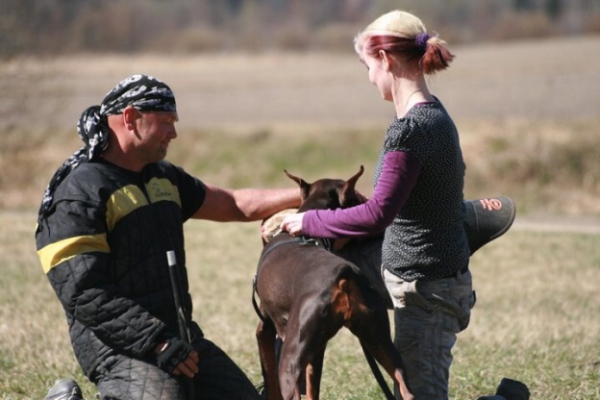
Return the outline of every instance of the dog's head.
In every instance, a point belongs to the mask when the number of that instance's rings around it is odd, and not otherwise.
[[[291,174],[284,170],[287,176],[299,185],[301,192],[301,198],[302,202],[298,212],[301,212],[313,209],[327,209],[346,208],[358,205],[363,203],[367,200],[360,193],[356,192],[355,187],[357,181],[364,171],[362,164],[359,170],[356,174],[346,181],[339,179],[320,179],[312,183],[308,183],[302,179]]]
[[[262,235],[263,245],[272,240],[281,231],[280,225],[286,214],[300,212],[312,209],[326,209],[347,208],[364,203],[367,199],[361,194],[355,190],[355,184],[364,171],[363,166],[360,166],[359,172],[346,181],[339,179],[321,179],[309,184],[302,179],[291,174],[284,170],[287,176],[298,184],[301,190],[301,195],[302,203],[299,209],[291,209],[283,210],[264,220],[262,224]],[[343,246],[342,242],[339,246]]]

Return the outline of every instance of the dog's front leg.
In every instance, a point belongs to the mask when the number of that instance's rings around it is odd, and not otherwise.
[[[297,347],[287,337],[282,347],[280,359],[279,372],[279,382],[281,389],[281,393],[284,400],[300,400],[301,396],[299,383],[302,370],[297,353]]]
[[[312,361],[307,365],[306,370],[306,400],[319,400],[320,386],[322,373],[323,363],[325,351],[325,347],[323,347],[322,350],[317,351],[314,355]]]
[[[274,326],[271,321],[260,321],[257,327],[256,334],[263,378],[265,383],[266,399],[269,400],[282,400],[281,390],[279,385],[278,372],[275,353],[275,341],[276,335]]]

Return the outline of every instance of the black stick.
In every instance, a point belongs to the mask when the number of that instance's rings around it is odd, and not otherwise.
[[[175,253],[174,251],[167,251],[167,258],[170,278],[176,310],[178,325],[180,339],[191,345],[191,339],[189,330],[188,330],[185,316],[182,304],[183,300],[182,299],[180,283]],[[187,400],[194,400],[195,398],[193,377],[187,381],[186,396]]]

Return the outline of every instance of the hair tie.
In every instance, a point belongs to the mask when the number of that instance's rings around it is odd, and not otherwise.
[[[430,37],[429,33],[424,32],[417,35],[415,39],[415,46],[421,49],[426,50],[427,46],[427,43]]]

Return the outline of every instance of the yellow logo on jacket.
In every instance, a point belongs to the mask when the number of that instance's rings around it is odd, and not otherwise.
[[[154,203],[162,201],[173,201],[181,207],[181,203],[178,188],[167,179],[163,178],[152,178],[146,185],[143,192],[139,187],[132,185],[127,185],[116,191],[112,194],[107,203],[107,222],[108,232],[112,231],[119,221],[130,213],[139,208],[146,206],[150,203]]]
[[[172,201],[176,203],[181,206],[180,198],[178,188],[171,183],[168,179],[160,178],[153,178],[146,184],[146,189],[151,203],[155,203],[161,201]]]

